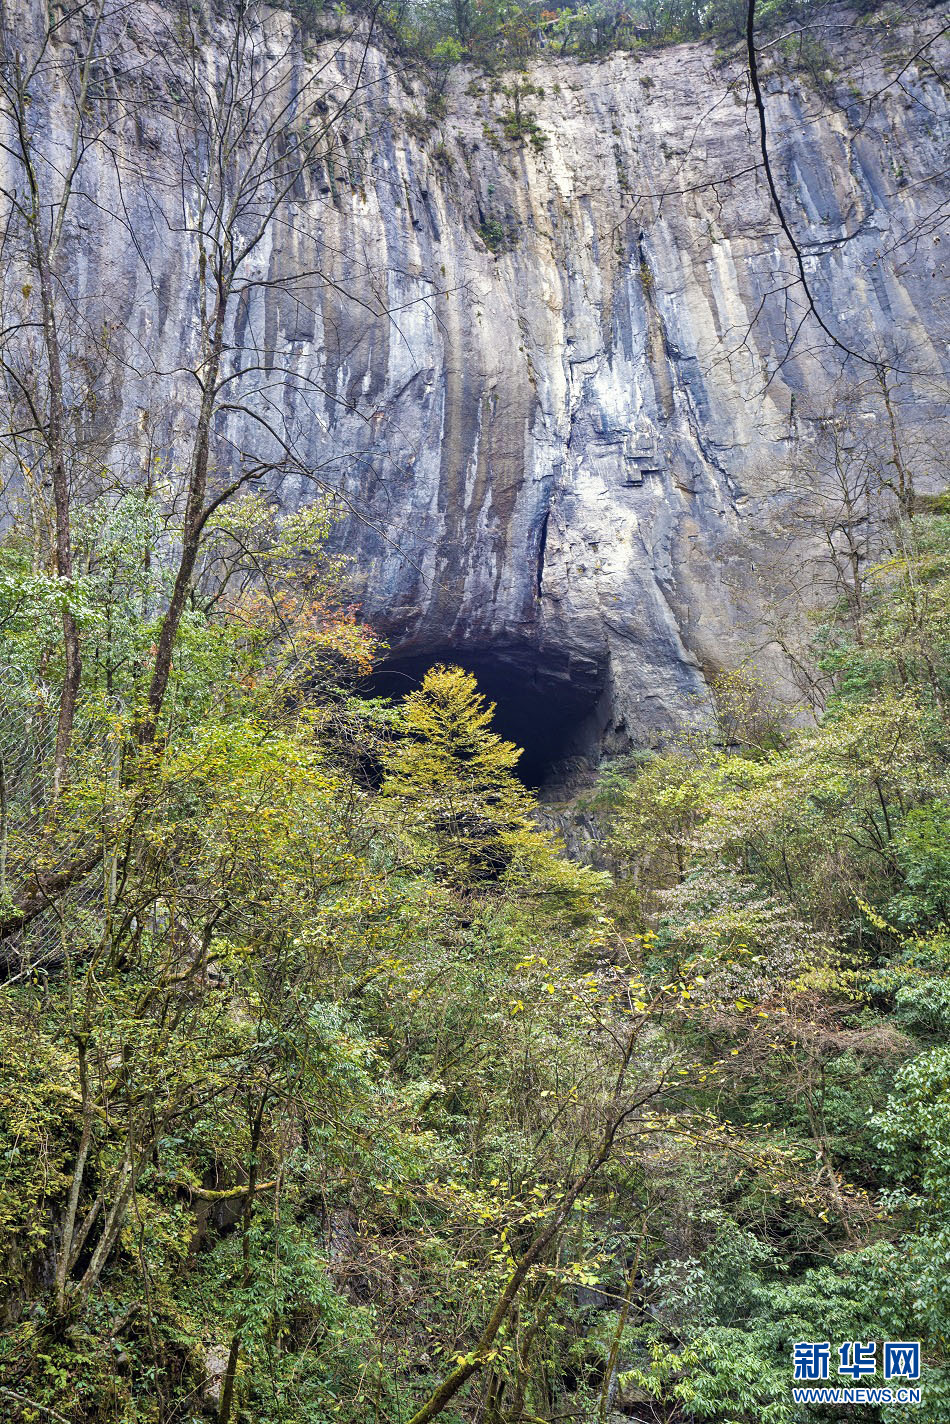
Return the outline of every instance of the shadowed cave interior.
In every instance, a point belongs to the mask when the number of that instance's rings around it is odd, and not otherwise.
[[[436,647],[425,651],[394,655],[381,664],[367,684],[370,694],[400,699],[420,686],[425,673],[436,664],[462,667],[476,676],[480,692],[497,705],[493,727],[498,734],[524,748],[517,771],[524,784],[536,790],[562,782],[581,757],[591,765],[596,763],[599,745],[598,705],[603,697],[605,668],[585,658],[570,658],[561,649],[549,654],[529,646],[483,649]]]

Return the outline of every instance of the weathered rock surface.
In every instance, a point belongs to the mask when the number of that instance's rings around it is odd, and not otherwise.
[[[231,337],[238,355],[261,352],[270,372],[269,411],[292,431],[299,458],[345,492],[351,512],[340,532],[363,611],[391,640],[394,676],[442,657],[464,657],[514,709],[513,731],[542,737],[543,759],[655,739],[708,709],[708,674],[739,662],[764,633],[756,568],[782,544],[776,477],[813,435],[808,417],[841,374],[842,355],[806,320],[791,254],[768,203],[741,63],[717,65],[710,46],[691,45],[590,63],[533,62],[529,77],[544,93],[525,98],[544,144],[504,137],[501,117],[511,103],[483,77],[460,68],[449,76],[444,117],[426,118],[423,81],[371,49],[358,108],[345,120],[347,162],[311,172],[259,259],[261,277],[321,267],[333,283],[309,282],[310,303],[263,284],[243,307]],[[949,122],[946,89],[923,61],[868,104],[887,83],[889,56],[871,53],[858,28],[840,41],[826,92],[773,71],[766,86],[775,167],[824,320],[855,349],[915,372],[898,384],[906,418],[926,424],[949,356],[946,266],[938,219]],[[130,463],[145,437],[173,463],[187,434],[180,352],[193,340],[194,262],[176,233],[176,114],[171,110],[122,120],[123,204],[133,231],[104,219],[73,234],[80,289],[108,293],[107,317],[135,335],[127,377],[113,392],[109,420]],[[143,5],[117,48],[113,79],[119,90],[147,50],[155,13]],[[113,166],[95,157],[83,178],[102,215],[119,207]],[[254,449],[261,430],[238,413],[223,428],[235,449]],[[291,475],[280,488],[285,501],[306,498],[308,481]],[[352,57],[334,62],[342,84]],[[303,43],[292,64],[307,67]]]

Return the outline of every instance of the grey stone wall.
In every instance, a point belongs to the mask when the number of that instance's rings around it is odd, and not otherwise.
[[[529,77],[544,93],[525,99],[543,143],[504,137],[502,117],[510,102],[483,77],[459,67],[448,78],[444,116],[427,118],[423,77],[371,48],[358,101],[343,123],[346,156],[308,172],[255,260],[262,282],[240,306],[230,333],[234,359],[262,365],[249,396],[292,440],[298,461],[345,494],[349,513],[338,532],[364,612],[404,658],[455,654],[489,657],[545,700],[562,698],[577,721],[590,714],[577,747],[648,741],[708,712],[708,675],[742,661],[751,646],[769,675],[781,679],[781,662],[768,651],[760,571],[787,549],[781,478],[814,438],[813,416],[841,380],[871,381],[872,367],[844,362],[805,314],[790,253],[768,204],[742,68],[698,44],[590,62],[532,62]],[[903,420],[930,427],[948,363],[946,264],[938,218],[948,130],[947,90],[924,62],[870,103],[896,62],[856,28],[839,32],[824,90],[773,67],[766,78],[774,161],[824,318],[853,348],[910,372],[895,382]],[[153,59],[167,13],[144,4],[121,23],[109,63],[115,115],[109,148],[91,154],[83,170],[83,200],[69,234],[76,295],[89,319],[109,324],[124,361],[99,403],[115,462],[135,472],[148,442],[171,479],[186,450],[195,397],[188,376],[196,297],[194,253],[180,217],[181,116]],[[260,424],[238,413],[222,419],[222,450],[261,452],[268,444]],[[292,85],[318,57],[319,42],[297,37],[280,79]],[[287,504],[310,496],[299,464],[277,490]],[[330,77],[342,90],[356,63],[354,46],[332,61]],[[54,145],[64,96],[51,95],[44,120]],[[292,34],[288,17],[274,17],[275,55]],[[220,62],[214,27],[208,31],[208,72]],[[266,280],[298,273],[294,293]],[[123,93],[150,98],[123,106]]]

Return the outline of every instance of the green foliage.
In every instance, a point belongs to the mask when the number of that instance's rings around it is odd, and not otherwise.
[[[480,0],[415,0],[384,11],[383,20],[399,47],[426,58],[438,73],[458,61],[474,61],[490,71],[523,63],[528,56],[549,54],[592,58],[615,51],[713,36],[729,47],[743,39],[747,12],[740,0],[716,0],[704,6],[696,0],[589,0],[560,6],[540,0]],[[822,86],[826,85],[827,56],[807,28],[786,41],[786,62]],[[813,0],[768,0],[757,9],[757,25],[766,32],[781,26],[807,26],[815,12]]]
[[[608,823],[615,870],[639,879],[638,908],[655,928],[643,939],[653,973],[699,984],[707,1018],[689,1032],[696,1051],[708,1055],[720,1095],[728,1069],[729,1119],[747,1133],[757,1128],[811,1145],[824,1201],[802,1194],[791,1208],[767,1204],[737,1176],[727,1188],[705,1172],[706,1222],[725,1222],[701,1249],[682,1250],[653,1268],[652,1286],[669,1316],[630,1323],[628,1388],[705,1418],[797,1420],[788,1389],[791,1340],[917,1338],[924,1340],[926,1418],[940,1419],[946,1404],[948,1143],[946,1034],[950,1025],[950,960],[945,943],[950,845],[945,706],[948,529],[942,515],[920,517],[900,530],[901,556],[869,572],[860,624],[845,610],[831,612],[819,633],[819,655],[835,682],[826,714],[815,728],[782,733],[740,680],[718,690],[722,737],[730,751],[697,737],[632,769],[611,772],[593,805]],[[735,1258],[741,1240],[752,1249]]]
[[[0,1029],[0,1397],[13,1424],[56,1416],[70,1424],[350,1424],[409,1416],[455,1368],[473,1366],[443,1417],[602,1421],[612,1408],[672,1419],[800,1424],[789,1390],[794,1340],[922,1339],[926,1418],[940,1419],[950,1403],[945,1341],[950,1333],[950,984],[945,612],[948,527],[939,513],[901,531],[903,555],[870,575],[862,623],[830,609],[818,639],[834,693],[817,724],[789,731],[749,675],[718,680],[718,728],[609,768],[582,811],[597,820],[608,871],[571,863],[517,774],[520,750],[493,731],[493,709],[465,670],[437,666],[399,706],[359,695],[378,643],[334,594],[342,569],[322,554],[332,512],[317,504],[288,520],[256,496],[220,511],[176,646],[169,700],[153,743],[137,737],[173,522],[161,491],[88,508],[77,525],[77,577],[64,589],[25,537],[2,546],[4,705],[19,743],[4,743],[3,904],[40,878],[50,905],[4,942]],[[84,695],[65,788],[48,792],[64,598],[82,627]],[[78,860],[82,874],[61,893],[48,878]],[[498,1331],[477,1343],[506,1299]]]
[[[460,1324],[477,1321],[508,1270],[507,1232],[523,1232],[549,1213],[564,1144],[586,1141],[578,1084],[596,1093],[606,1070],[584,1065],[591,988],[575,991],[575,960],[590,955],[602,877],[562,860],[513,771],[520,753],[490,730],[491,713],[466,674],[439,672],[400,710],[352,694],[375,643],[328,591],[338,570],[318,559],[329,520],[316,508],[284,523],[256,498],[221,512],[208,556],[219,577],[198,587],[176,647],[171,697],[158,746],[137,745],[135,734],[162,577],[158,555],[165,526],[144,501],[91,511],[76,547],[88,551],[89,603],[80,603],[87,691],[68,784],[52,816],[36,819],[49,775],[41,736],[56,659],[62,588],[39,575],[16,543],[6,549],[6,660],[21,671],[7,706],[21,728],[40,727],[34,759],[6,767],[5,874],[15,890],[29,867],[97,847],[80,891],[16,941],[19,964],[2,997],[0,1276],[8,1325],[0,1346],[0,1386],[18,1424],[49,1411],[73,1421],[171,1421],[187,1400],[195,1418],[210,1416],[231,1389],[233,1418],[359,1421],[418,1387],[450,1357]],[[567,1260],[554,1294],[567,1325],[575,1264]],[[386,793],[374,796],[366,767],[386,762]]]
[[[888,913],[900,923],[920,929],[937,924],[944,925],[950,915],[950,808],[945,801],[933,801],[910,808],[894,838],[895,853],[903,879],[902,891],[890,904]]]
[[[404,737],[394,743],[387,756],[383,795],[402,807],[405,823],[426,850],[441,876],[456,876],[464,884],[500,877],[510,865],[515,837],[530,831],[528,796],[513,773],[522,752],[490,730],[494,710],[478,692],[475,678],[461,669],[438,667],[427,673],[420,689],[406,697],[403,712]]]
[[[511,244],[509,232],[503,223],[497,218],[486,218],[478,227],[479,236],[489,251],[496,255],[508,250]]]

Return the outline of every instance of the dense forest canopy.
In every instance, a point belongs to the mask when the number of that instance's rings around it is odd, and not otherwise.
[[[799,453],[795,476],[812,520],[808,570],[828,596],[796,608],[797,706],[777,702],[749,665],[713,675],[716,718],[705,727],[607,761],[581,796],[539,802],[470,671],[438,663],[401,702],[371,696],[370,677],[386,649],[347,594],[349,569],[331,542],[345,506],[277,420],[272,388],[292,378],[272,360],[262,375],[233,336],[263,282],[302,304],[300,274],[273,274],[260,256],[307,173],[326,157],[343,104],[311,79],[270,106],[266,18],[240,5],[219,72],[210,76],[186,10],[162,35],[181,107],[180,236],[194,297],[181,350],[183,442],[175,462],[146,442],[126,464],[101,437],[102,408],[141,358],[76,297],[75,220],[87,154],[110,146],[100,44],[104,2],[71,12],[1,13],[0,107],[5,145],[0,573],[0,1417],[21,1424],[624,1424],[793,1424],[836,1417],[835,1408],[797,1403],[791,1389],[794,1344],[829,1342],[832,1382],[885,1383],[884,1342],[921,1342],[920,1421],[950,1419],[950,517],[940,431],[926,448],[904,428],[900,374],[866,359],[841,387],[826,464],[818,444]],[[443,56],[499,45],[514,11],[411,11]],[[639,11],[628,24],[676,36],[720,24],[711,11]],[[73,101],[74,127],[56,150],[34,114],[53,81]],[[568,32],[594,9],[532,13],[532,33]],[[235,451],[226,418],[240,406],[268,439]],[[854,1405],[855,1424],[902,1418],[896,1404]],[[842,1353],[864,1341],[866,1372]],[[590,854],[568,856],[582,825]]]
[[[927,1420],[946,1417],[948,1058],[950,522],[942,503],[891,526],[888,552],[816,627],[813,670],[828,700],[818,725],[795,733],[746,677],[722,679],[718,731],[609,768],[582,810],[600,825],[602,870],[567,861],[516,775],[518,750],[497,737],[471,674],[437,667],[400,707],[364,699],[358,687],[375,654],[374,638],[333,596],[339,569],[319,559],[329,513],[322,503],[283,523],[254,495],[237,501],[211,534],[153,739],[137,737],[165,595],[161,496],[131,492],[98,500],[77,524],[70,608],[82,631],[84,670],[66,783],[50,804],[62,593],[22,533],[3,542],[3,1185],[5,1327],[0,1355],[6,1418],[305,1421],[637,1418],[794,1421],[789,1352],[796,1339],[922,1339]],[[24,877],[47,891],[41,909],[17,896]],[[78,862],[88,872],[64,892],[54,874]]]

